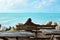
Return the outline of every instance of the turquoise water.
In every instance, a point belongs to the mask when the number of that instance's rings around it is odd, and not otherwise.
[[[60,13],[0,13],[0,24],[2,24],[4,26],[8,27],[9,26],[13,26],[18,23],[25,23],[28,18],[31,18],[34,23],[39,24],[45,24],[47,21],[52,20],[54,22],[58,22],[59,24],[60,20]]]

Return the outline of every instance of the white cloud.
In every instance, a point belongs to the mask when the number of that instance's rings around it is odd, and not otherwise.
[[[14,8],[14,5],[21,5],[26,4],[24,2],[26,1],[23,0],[0,0],[0,10],[5,10],[9,9]]]
[[[36,0],[33,4],[35,8],[42,8],[49,5],[53,2],[55,1],[53,0],[43,0],[39,1],[41,0]]]
[[[32,11],[32,8],[36,8],[34,9],[39,8],[40,9],[48,5],[53,2],[55,1],[53,0],[33,0],[35,1],[29,0],[0,0],[0,11],[4,11],[13,10],[22,10],[20,9],[24,10],[25,8],[25,10],[30,8]],[[28,2],[31,1],[33,2]]]

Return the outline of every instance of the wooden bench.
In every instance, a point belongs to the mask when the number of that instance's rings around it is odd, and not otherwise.
[[[20,30],[29,30],[27,31],[31,30],[35,30],[36,31],[31,31],[35,33],[35,37],[33,38],[29,38],[32,36],[27,37],[23,37],[21,38],[26,38],[31,40],[35,39],[33,40],[37,40],[42,39],[40,40],[48,39],[46,40],[50,39],[50,37],[48,38],[41,37],[43,38],[39,37],[41,38],[36,37],[39,35],[36,35],[42,31],[38,31],[39,29],[54,29],[55,26],[53,25],[52,24],[53,28],[46,28],[46,27],[50,27],[52,25],[48,26],[50,25],[41,25],[42,26],[37,27],[39,26],[31,27],[23,28]],[[22,37],[16,36],[12,37],[11,35],[11,37],[5,36],[2,37],[1,35],[0,38],[3,38],[5,40],[9,40],[6,38],[16,38],[16,40],[17,40]],[[45,26],[45,28],[43,27]]]
[[[0,32],[0,38],[5,39],[3,40],[8,40],[8,38],[16,38],[16,40],[19,40],[19,38],[27,38],[34,37],[34,35],[32,33],[28,32]]]

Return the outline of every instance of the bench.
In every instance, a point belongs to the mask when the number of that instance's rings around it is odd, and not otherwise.
[[[26,29],[25,28],[23,28],[21,30],[27,30],[31,32],[30,30],[32,30],[32,32],[34,32],[35,33],[35,37],[32,38],[29,38],[33,36],[28,36],[28,37],[27,36],[23,36],[23,37],[20,36],[10,36],[10,37],[9,36],[3,36],[1,35],[0,38],[3,38],[4,40],[9,40],[7,38],[16,38],[16,40],[18,40],[19,38],[27,38],[27,39],[31,39],[31,40],[34,39],[34,40],[39,40],[40,38],[41,40],[47,39],[47,40],[50,39],[50,37],[46,37],[46,38],[42,37],[39,38],[37,36],[38,33],[41,33],[41,31],[38,31],[39,29],[54,29],[54,26],[52,24],[53,28],[49,28],[51,25],[48,27],[48,25],[42,25],[42,26],[39,26],[39,27],[37,26],[37,27],[35,26],[35,27],[28,27]],[[46,27],[44,28],[44,26]],[[46,28],[47,26],[48,28]],[[33,31],[34,29],[35,31]]]

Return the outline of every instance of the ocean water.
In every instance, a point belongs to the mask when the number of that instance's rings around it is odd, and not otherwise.
[[[50,20],[54,22],[58,22],[59,24],[60,20],[60,13],[0,13],[0,24],[3,26],[9,27],[10,26],[15,26],[15,24],[20,23],[25,23],[29,17],[30,18],[33,20],[31,21],[37,24],[44,24],[48,21],[50,21]]]

